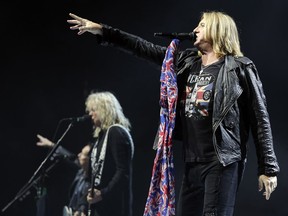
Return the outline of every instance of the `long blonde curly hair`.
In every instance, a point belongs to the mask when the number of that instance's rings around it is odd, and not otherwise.
[[[86,112],[95,111],[96,111],[99,118],[100,123],[101,123],[99,127],[95,127],[93,134],[94,134],[94,137],[98,137],[100,131],[103,130],[107,130],[111,125],[115,124],[119,124],[126,128],[129,131],[131,127],[130,121],[124,115],[122,107],[117,99],[112,93],[107,91],[102,91],[104,92],[95,92],[90,94],[87,98],[85,103],[86,107]]]

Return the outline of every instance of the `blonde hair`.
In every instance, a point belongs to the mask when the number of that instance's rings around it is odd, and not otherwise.
[[[87,98],[85,103],[86,107],[86,112],[95,111],[97,112],[98,117],[101,124],[100,127],[96,127],[94,131],[94,137],[98,137],[100,131],[103,130],[107,130],[111,125],[115,124],[119,124],[126,128],[129,132],[131,126],[130,122],[125,116],[123,112],[123,110],[119,102],[115,96],[110,92],[105,91],[107,92],[99,92],[91,93]]]
[[[230,55],[238,57],[244,54],[241,52],[238,32],[237,27],[233,18],[226,14],[222,12],[212,11],[203,12],[201,18],[205,22],[206,30],[206,39],[212,43],[213,50],[219,58],[226,55]]]

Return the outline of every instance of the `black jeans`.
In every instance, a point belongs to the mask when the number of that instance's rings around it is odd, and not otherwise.
[[[185,164],[185,170],[182,182],[179,199],[177,207],[177,216],[232,216],[234,209],[237,190],[242,177],[243,170],[242,166],[242,162],[236,162],[225,167],[223,167],[217,160],[212,162],[200,163],[198,162]]]

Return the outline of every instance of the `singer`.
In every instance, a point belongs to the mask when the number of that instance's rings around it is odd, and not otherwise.
[[[87,200],[90,206],[91,215],[104,216],[109,215],[128,216],[132,216],[132,163],[134,151],[134,145],[129,131],[131,126],[129,121],[125,116],[118,100],[111,92],[97,92],[89,95],[86,101],[86,111],[91,117],[94,127],[93,135],[96,140],[92,148],[90,156],[90,179],[92,179],[90,190],[87,197]]]
[[[71,13],[69,14],[72,19],[66,21],[72,25],[69,29],[78,31],[78,35],[88,32],[95,34],[99,44],[106,45],[128,51],[134,55],[150,61],[159,67],[166,64],[166,54],[172,46],[175,50],[172,59],[176,67],[171,67],[171,74],[177,75],[177,92],[167,99],[173,102],[172,96],[177,100],[176,119],[175,127],[173,131],[173,138],[182,140],[185,165],[184,172],[176,216],[233,216],[238,188],[243,175],[248,150],[247,145],[249,133],[252,134],[258,157],[258,171],[259,191],[264,190],[263,196],[269,201],[272,192],[277,188],[277,175],[280,169],[274,151],[271,126],[267,109],[267,102],[258,72],[252,60],[244,56],[241,52],[237,27],[232,17],[222,12],[211,11],[202,13],[200,21],[193,31],[196,36],[196,40],[191,42],[196,49],[179,50],[176,39],[167,47],[156,45],[141,38],[110,26],[90,21]],[[168,207],[162,205],[165,198],[159,200],[159,196],[148,200],[147,201],[144,215],[161,215]],[[172,202],[172,208],[168,215],[175,215]],[[162,178],[158,181],[170,181]],[[175,116],[170,116],[173,122]],[[165,72],[163,67],[161,73]]]

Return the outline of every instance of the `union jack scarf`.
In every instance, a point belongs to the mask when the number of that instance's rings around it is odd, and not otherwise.
[[[165,57],[162,66],[160,80],[160,124],[158,130],[157,152],[154,161],[149,191],[143,216],[170,216],[175,215],[175,192],[174,169],[172,146],[172,133],[175,126],[176,107],[178,92],[176,75],[174,69],[174,54],[176,54],[177,48],[179,43],[179,39],[173,39],[167,49]]]

